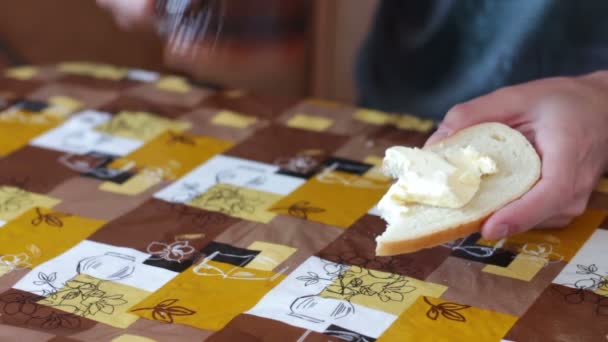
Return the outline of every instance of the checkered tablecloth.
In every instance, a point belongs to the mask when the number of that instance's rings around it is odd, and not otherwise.
[[[48,67],[21,67],[7,70],[0,80],[0,341],[341,341],[605,341],[608,334],[608,184],[604,179],[590,201],[589,209],[566,229],[536,230],[501,241],[485,241],[477,235],[420,252],[392,257],[375,257],[375,239],[385,228],[373,208],[392,182],[378,170],[385,150],[394,145],[421,146],[434,128],[433,122],[313,99],[299,101],[258,96],[240,90],[220,91],[199,87],[179,76],[91,63],[66,63]]]

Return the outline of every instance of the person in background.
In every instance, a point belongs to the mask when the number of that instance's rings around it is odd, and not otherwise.
[[[551,0],[430,0],[421,1],[381,0],[370,32],[362,47],[357,63],[356,79],[359,95],[359,105],[392,112],[408,112],[442,121],[440,126],[426,144],[434,143],[466,127],[483,122],[502,122],[522,132],[534,145],[543,161],[542,177],[531,191],[494,214],[484,224],[482,232],[485,239],[499,239],[534,228],[564,226],[584,211],[592,193],[602,175],[608,172],[608,31],[608,2],[604,0],[569,1]],[[97,0],[101,6],[111,10],[120,25],[129,28],[150,22],[153,15],[154,0]]]

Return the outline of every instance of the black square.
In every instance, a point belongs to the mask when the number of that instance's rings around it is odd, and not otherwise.
[[[97,152],[91,152],[85,155],[90,159],[96,159],[96,164],[95,162],[96,167],[87,172],[81,174],[82,176],[97,179],[99,180],[112,182],[118,184],[122,184],[131,178],[135,173],[124,171],[111,169],[106,167],[117,157]]]
[[[324,332],[325,335],[331,336],[345,341],[358,342],[373,342],[377,340],[375,339],[358,333],[335,325],[330,325]]]
[[[180,273],[192,266],[194,262],[193,259],[181,261],[182,262],[174,261],[170,261],[162,259],[155,257],[151,257],[145,261],[144,260],[144,264],[151,266],[162,268],[167,270],[175,272]]]
[[[373,165],[356,161],[341,158],[337,158],[333,157],[325,161],[324,164],[325,168],[352,174],[357,175],[362,175],[369,171],[373,166]]]
[[[40,112],[48,107],[48,105],[46,102],[29,100],[21,100],[14,104],[14,108],[32,112]]]
[[[480,233],[475,233],[464,239],[455,246],[453,246],[451,256],[482,263],[505,267],[509,266],[516,256],[516,253],[505,249],[478,245],[476,243],[481,237]]]
[[[255,251],[236,247],[226,244],[216,242],[212,242],[200,251],[208,257],[212,256],[211,260],[218,262],[227,263],[240,267],[244,267],[252,261],[261,251]]]

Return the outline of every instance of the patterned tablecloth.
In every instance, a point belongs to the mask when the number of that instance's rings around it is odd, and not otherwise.
[[[385,227],[372,209],[391,183],[378,169],[385,149],[394,145],[422,145],[434,127],[432,122],[316,100],[295,101],[255,96],[242,91],[216,91],[196,86],[180,77],[118,67],[83,63],[67,63],[49,67],[22,67],[6,71],[0,82],[0,341],[374,341],[605,341],[608,337],[608,221],[608,189],[605,179],[593,196],[589,210],[563,230],[538,230],[497,242],[482,240],[479,235],[405,256],[374,257],[374,239]]]

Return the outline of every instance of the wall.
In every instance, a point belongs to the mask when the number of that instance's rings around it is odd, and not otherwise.
[[[314,56],[314,69],[311,92],[316,96],[339,101],[351,102],[355,101],[355,92],[353,82],[353,71],[356,55],[361,43],[368,31],[377,5],[380,0],[363,0],[359,1],[345,0],[335,0],[329,1],[317,0],[315,11],[315,24],[314,43],[316,47],[316,52]]]

